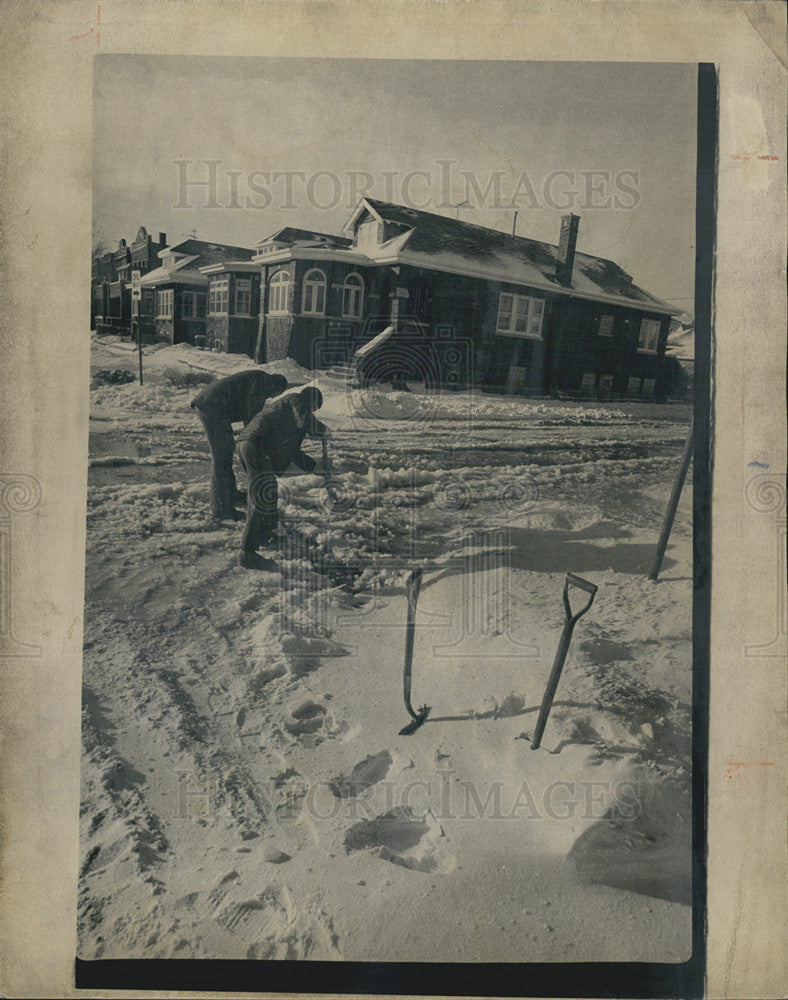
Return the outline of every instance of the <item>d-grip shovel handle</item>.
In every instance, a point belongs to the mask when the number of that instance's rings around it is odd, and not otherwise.
[[[567,573],[564,586],[563,595],[563,599],[567,620],[571,620],[573,625],[588,611],[593,603],[598,587],[586,580],[571,573]],[[569,601],[569,589],[570,585],[582,590],[590,595],[588,602],[580,611],[573,613]]]
[[[592,604],[598,587],[572,573],[567,573],[563,591],[563,599],[566,615],[554,661],[547,683],[535,729],[531,749],[538,749],[557,688],[572,636],[574,627],[579,618],[588,611]],[[568,597],[570,584],[590,594],[588,602],[581,610],[573,614]]]

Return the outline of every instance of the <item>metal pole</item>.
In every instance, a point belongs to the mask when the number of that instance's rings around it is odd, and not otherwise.
[[[139,319],[139,314],[137,314],[136,322],[137,330],[138,351],[139,371],[139,380],[141,387],[143,383],[142,347],[141,336],[141,325]]]
[[[653,564],[648,578],[653,581],[657,580],[667,546],[681,493],[693,452],[694,426],[694,417],[692,418],[680,465],[673,487],[664,519]]]

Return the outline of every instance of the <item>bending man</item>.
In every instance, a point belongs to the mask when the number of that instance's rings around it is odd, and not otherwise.
[[[243,535],[240,565],[248,569],[267,569],[271,566],[257,554],[257,549],[271,541],[277,524],[278,478],[292,462],[307,472],[314,471],[317,462],[300,449],[305,436],[322,437],[327,433],[327,427],[314,417],[314,411],[322,407],[322,395],[316,387],[307,387],[300,392],[269,403],[244,429],[239,436],[238,445],[239,456],[247,474],[248,488],[246,525]]]
[[[270,374],[257,368],[235,373],[209,384],[192,400],[191,405],[202,421],[209,443],[212,463],[210,496],[212,516],[216,520],[240,520],[244,515],[235,509],[235,503],[243,501],[244,495],[238,490],[233,468],[233,459],[235,444],[231,423],[243,422],[246,426],[263,407],[267,399],[280,394],[288,387],[284,376]]]

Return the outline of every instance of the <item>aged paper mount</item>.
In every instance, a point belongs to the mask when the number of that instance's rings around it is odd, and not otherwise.
[[[785,523],[784,359],[785,355],[785,32],[780,3],[392,3],[347,3],[12,2],[0,7],[3,58],[2,179],[0,470],[11,520],[12,545],[4,552],[16,649],[2,659],[0,902],[0,990],[8,996],[73,996],[79,787],[80,685],[88,353],[87,329],[91,218],[92,59],[97,52],[166,54],[478,59],[709,62],[718,66],[720,102],[717,240],[713,359],[713,562],[709,785],[708,997],[776,997],[784,993],[785,877],[784,579],[780,555]]]

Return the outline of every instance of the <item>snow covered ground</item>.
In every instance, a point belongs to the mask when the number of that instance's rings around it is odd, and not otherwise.
[[[242,524],[211,527],[208,515],[208,451],[202,428],[188,404],[197,390],[172,384],[178,372],[230,373],[250,361],[180,346],[144,349],[145,382],[92,388],[85,626],[79,952],[82,958],[275,958],[398,961],[684,961],[690,954],[692,492],[685,486],[660,580],[646,578],[689,422],[689,407],[628,402],[597,405],[455,393],[354,391],[336,378],[317,376],[326,403],[318,415],[331,427],[336,486],[329,494],[319,476],[292,475],[281,482],[280,504],[288,530],[279,574],[244,571],[237,563]],[[599,586],[592,609],[579,621],[540,750],[531,750],[530,738],[563,623],[562,586],[569,571]],[[406,573],[423,566],[413,670],[413,704],[432,706],[428,721],[410,737],[397,734],[409,719],[402,700]],[[93,339],[93,370],[137,369],[131,345]],[[302,384],[313,376],[290,361],[264,366]],[[573,590],[573,608],[587,596]]]

